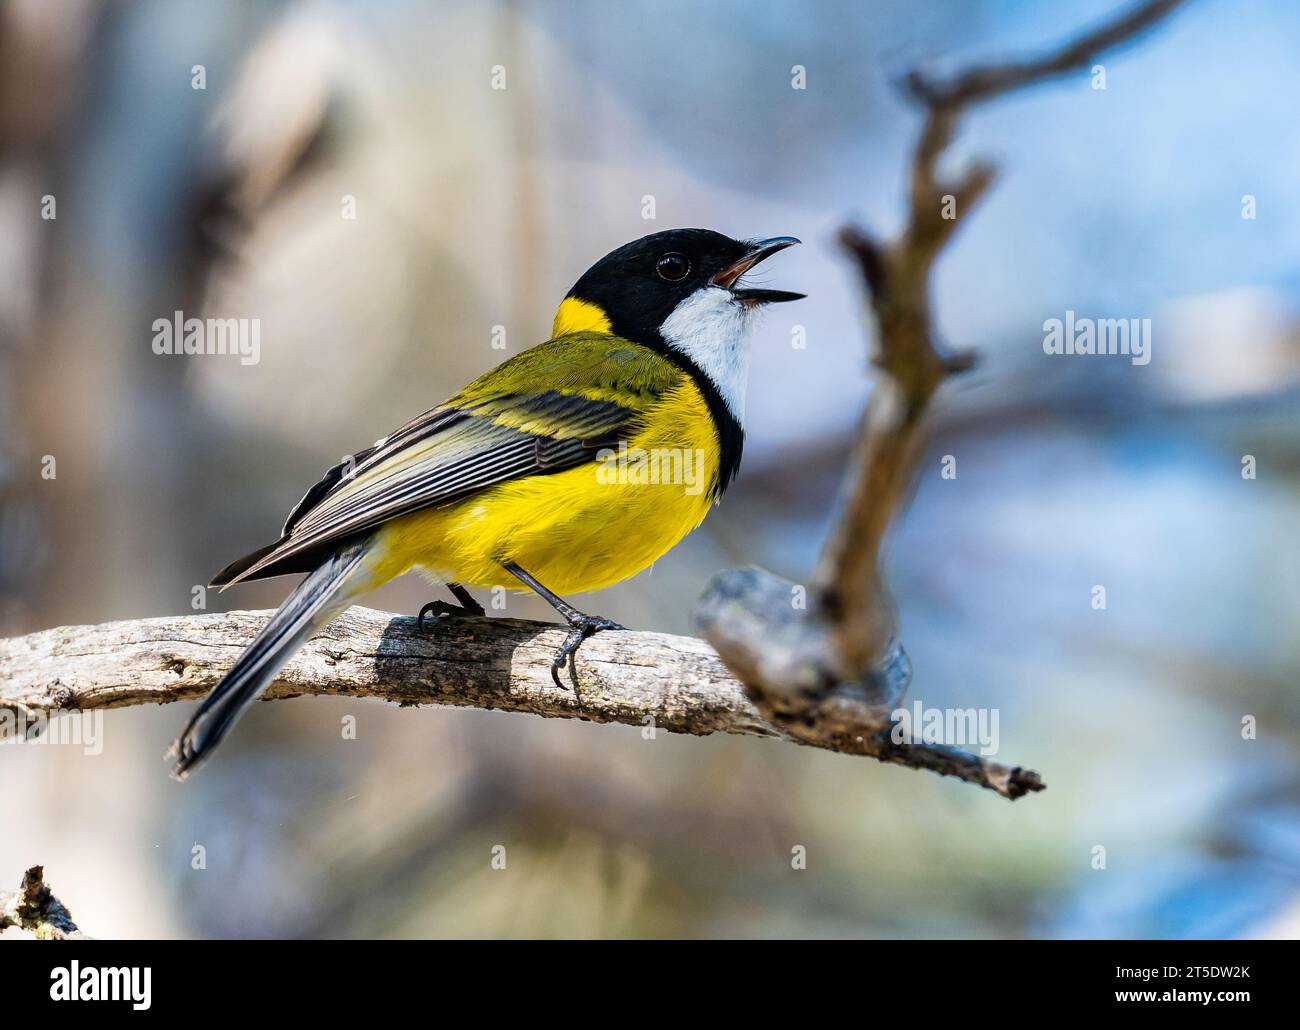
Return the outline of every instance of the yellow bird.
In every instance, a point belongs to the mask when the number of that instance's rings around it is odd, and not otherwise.
[[[576,610],[560,594],[604,589],[647,568],[700,523],[739,469],[750,339],[757,311],[766,304],[800,299],[802,294],[743,286],[740,278],[762,260],[799,241],[789,236],[741,242],[708,229],[681,229],[652,234],[609,253],[582,276],[557,309],[551,340],[503,362],[452,397],[329,470],[291,512],[278,541],[226,566],[210,584],[223,589],[240,582],[294,573],[308,573],[196,712],[171,749],[181,779],[206,758],[302,643],[360,595],[415,568],[446,584],[460,605],[433,601],[419,617],[484,613],[467,588],[496,586],[506,577],[544,597],[563,616],[570,630],[552,663],[553,680],[587,636],[622,626]]]

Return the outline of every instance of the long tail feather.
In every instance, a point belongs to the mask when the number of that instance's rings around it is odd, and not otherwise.
[[[168,753],[176,762],[173,775],[183,780],[208,757],[252,701],[260,695],[306,639],[329,622],[346,606],[353,592],[344,589],[369,550],[370,540],[363,540],[338,550],[304,579],[195,712]]]

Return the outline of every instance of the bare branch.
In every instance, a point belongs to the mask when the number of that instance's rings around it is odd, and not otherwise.
[[[34,933],[36,938],[44,940],[87,939],[78,929],[65,906],[56,898],[44,880],[43,866],[36,865],[26,870],[20,887],[16,892],[0,891],[0,932],[13,926]]]
[[[1052,53],[1033,59],[972,68],[943,84],[929,80],[918,71],[910,72],[905,85],[917,98],[931,107],[953,107],[990,99],[1001,94],[1087,67],[1102,52],[1134,40],[1145,30],[1153,26],[1180,4],[1183,0],[1150,0],[1136,6],[1127,14],[1083,35]]]
[[[944,380],[970,358],[955,360],[939,348],[929,306],[929,280],[933,263],[960,221],[991,185],[996,171],[990,164],[976,163],[954,184],[940,182],[936,168],[967,106],[1087,65],[1102,50],[1129,39],[1171,11],[1181,0],[1153,0],[1041,59],[970,69],[945,85],[930,83],[914,72],[907,86],[927,107],[927,119],[912,162],[910,222],[898,239],[864,262],[861,231],[846,230],[843,242],[858,260],[877,329],[876,364],[884,373],[870,402],[847,485],[844,512],[821,557],[814,583],[835,613],[844,666],[865,671],[885,650],[894,632],[877,564],[885,530],[910,492],[923,443],[921,427],[931,399]]]
[[[415,620],[355,606],[305,645],[268,690],[268,698],[320,695],[376,698],[405,705],[443,704],[626,724],[697,735],[719,732],[777,738],[955,776],[1013,798],[1042,786],[1035,774],[941,747],[895,745],[889,736],[892,725],[884,717],[866,733],[828,724],[825,733],[794,733],[765,719],[709,645],[697,639],[656,633],[606,632],[586,641],[576,660],[578,691],[556,689],[548,664],[565,631],[555,625],[506,619],[456,617],[421,632]],[[200,698],[215,684],[272,613],[235,612],[150,619],[47,630],[0,642],[0,729],[67,709],[90,710]]]
[[[973,355],[947,353],[940,346],[932,318],[929,292],[933,265],[959,223],[991,187],[996,170],[987,163],[972,163],[955,181],[943,182],[937,169],[968,106],[1088,65],[1100,52],[1130,40],[1173,10],[1181,0],[1151,0],[1042,58],[973,68],[942,84],[913,71],[904,86],[925,108],[926,116],[911,163],[908,224],[894,241],[882,242],[858,227],[845,228],[840,241],[858,263],[875,329],[876,351],[871,360],[881,373],[867,406],[842,490],[842,514],[828,537],[808,590],[806,609],[792,613],[786,592],[793,586],[756,570],[729,570],[716,577],[697,614],[705,636],[747,685],[760,711],[792,732],[826,732],[822,722],[852,725],[847,713],[854,709],[865,736],[879,719],[878,710],[893,705],[909,685],[910,667],[896,636],[896,620],[879,564],[885,534],[912,491],[925,443],[925,417],[934,394],[949,375],[971,366]]]

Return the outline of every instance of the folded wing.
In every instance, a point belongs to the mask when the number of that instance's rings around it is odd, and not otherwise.
[[[633,430],[638,417],[672,386],[679,373],[668,361],[646,348],[603,334],[572,334],[520,354],[480,378],[443,405],[421,414],[387,437],[330,469],[290,513],[280,540],[225,567],[211,582],[217,587],[314,568],[332,549],[394,518],[454,502],[479,491],[522,476],[555,473],[593,460],[600,449],[615,446]]]

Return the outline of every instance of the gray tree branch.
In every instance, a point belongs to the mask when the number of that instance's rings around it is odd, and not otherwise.
[[[923,107],[925,117],[911,163],[907,224],[895,239],[882,242],[860,227],[845,228],[840,240],[856,261],[875,331],[872,361],[880,373],[864,414],[842,489],[842,506],[806,590],[758,569],[727,570],[714,578],[696,613],[704,635],[745,683],[760,712],[797,737],[825,738],[829,734],[867,734],[907,690],[912,668],[896,635],[896,617],[880,565],[884,537],[914,488],[926,442],[926,416],[935,393],[950,375],[972,366],[973,355],[948,353],[940,345],[930,305],[931,270],[959,224],[994,182],[994,166],[977,161],[949,181],[938,170],[963,114],[978,102],[1088,66],[1102,52],[1131,40],[1172,11],[1181,0],[1149,0],[1043,57],[975,67],[940,83],[914,70],[903,83],[909,95]]]
[[[1037,774],[942,746],[894,744],[886,714],[870,726],[854,725],[850,731],[828,722],[820,735],[793,735],[764,718],[710,646],[694,638],[644,632],[605,632],[588,639],[576,658],[577,692],[554,687],[549,662],[565,631],[556,625],[499,618],[455,618],[420,631],[414,619],[355,606],[306,644],[269,688],[267,698],[321,695],[376,698],[405,705],[439,704],[625,724],[696,735],[727,733],[776,738],[954,776],[1012,798],[1042,787]],[[47,630],[0,641],[0,728],[11,732],[52,713],[197,699],[211,689],[272,613],[234,612],[158,618]]]

